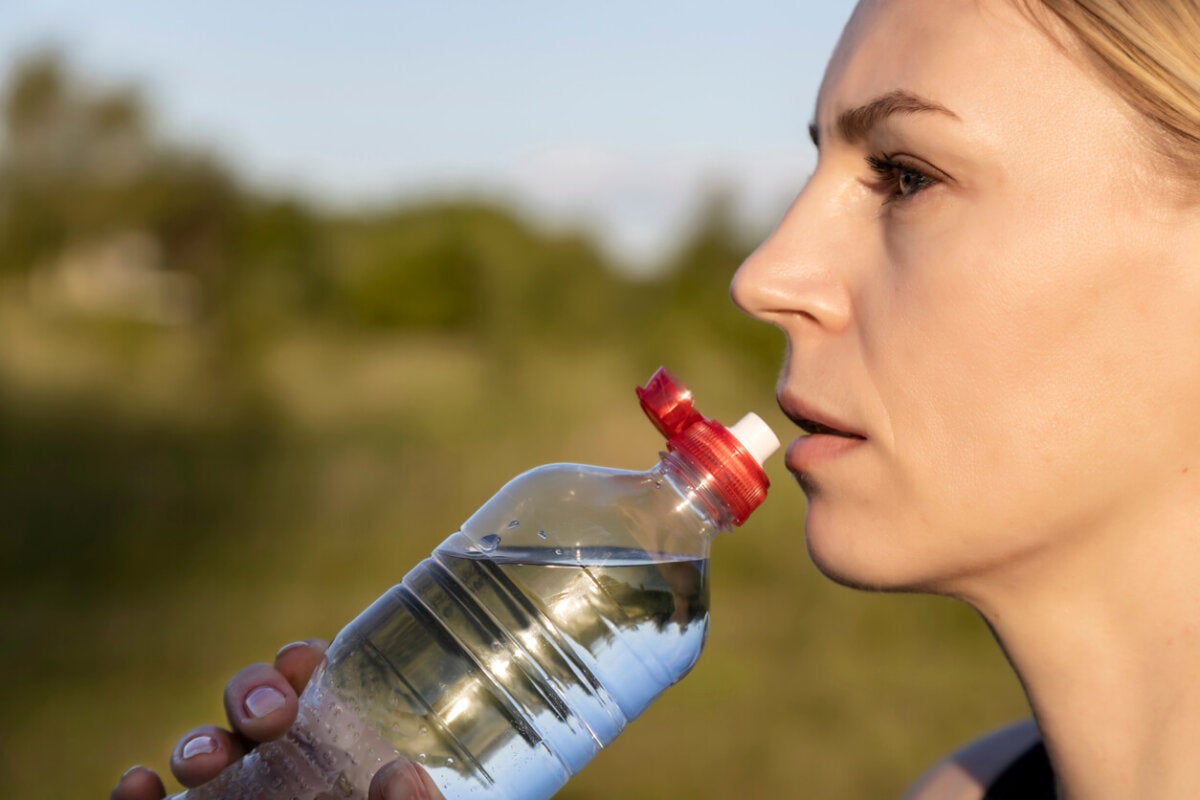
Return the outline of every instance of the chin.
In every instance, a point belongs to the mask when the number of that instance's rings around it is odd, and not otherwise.
[[[885,524],[860,521],[839,523],[834,520],[822,519],[820,514],[810,511],[805,525],[806,543],[810,559],[822,574],[835,582],[853,589],[878,592],[935,592],[939,581],[938,570],[932,568],[931,560],[919,557],[907,539]]]
[[[899,581],[894,574],[884,574],[884,570],[874,569],[858,560],[847,558],[840,553],[831,553],[815,545],[811,539],[808,542],[808,552],[813,563],[825,577],[845,587],[857,590],[873,592],[900,592],[912,590],[905,582]]]

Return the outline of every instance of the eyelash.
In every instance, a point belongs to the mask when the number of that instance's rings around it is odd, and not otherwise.
[[[908,164],[902,163],[887,155],[878,156],[872,155],[865,159],[877,178],[879,188],[887,192],[885,203],[893,203],[902,202],[910,199],[920,192],[940,182],[938,179]],[[916,178],[915,185],[904,189],[904,178]]]

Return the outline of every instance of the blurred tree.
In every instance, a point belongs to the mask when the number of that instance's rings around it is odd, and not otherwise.
[[[234,256],[239,263],[254,264],[256,268],[276,276],[292,277],[291,296],[283,299],[283,304],[293,311],[313,311],[323,308],[328,302],[330,265],[326,234],[317,215],[305,204],[290,198],[254,198],[244,201],[237,222]]]
[[[25,272],[54,255],[70,241],[107,232],[129,214],[127,208],[111,200],[148,168],[151,158],[147,126],[142,102],[133,90],[125,87],[105,92],[87,91],[69,74],[58,52],[49,51],[33,56],[16,67],[4,97],[4,135],[0,161],[0,238],[0,268]]]
[[[365,219],[344,219],[336,225],[338,268],[347,312],[356,323],[378,328],[442,330],[470,334],[492,350],[509,348],[538,339],[550,339],[564,345],[582,342],[611,329],[627,287],[608,266],[593,243],[578,235],[541,233],[509,211],[493,206],[465,200],[403,208]]]
[[[688,331],[689,339],[697,346],[715,346],[733,350],[759,374],[768,377],[776,374],[781,358],[783,338],[779,332],[741,313],[729,300],[729,284],[738,266],[750,255],[759,237],[738,222],[732,192],[716,187],[701,204],[691,229],[667,264],[659,289],[662,307],[668,310],[666,318],[672,328]]]
[[[343,219],[335,227],[345,313],[357,324],[378,328],[460,331],[470,327],[478,314],[480,269],[454,222],[454,210],[421,208],[386,212],[366,219]]]
[[[141,267],[191,275],[200,287],[205,309],[211,314],[238,275],[230,264],[243,193],[223,168],[208,157],[168,146],[157,138],[143,100],[134,87],[92,87],[70,72],[61,53],[45,50],[16,65],[4,95],[4,133],[0,165],[0,271],[24,274],[51,267],[69,249],[82,261],[89,261],[89,253],[116,238],[135,234],[151,237],[157,258]]]

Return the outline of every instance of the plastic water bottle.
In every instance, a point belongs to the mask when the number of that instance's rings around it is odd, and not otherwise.
[[[729,429],[695,411],[690,393],[663,368],[638,392],[643,408],[669,441],[660,461],[645,473],[563,463],[536,468],[510,481],[425,560],[338,634],[301,698],[298,720],[282,739],[261,745],[209,783],[176,796],[183,799],[308,800],[364,798],[372,776],[381,765],[401,754],[425,766],[447,798],[547,799],[696,663],[706,636],[709,614],[707,563],[712,536],[738,525],[765,499],[768,481],[760,465],[780,444],[768,427],[752,413]]]

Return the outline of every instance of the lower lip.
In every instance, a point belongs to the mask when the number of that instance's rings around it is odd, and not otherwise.
[[[858,448],[866,443],[866,439],[854,438],[824,434],[810,434],[799,438],[792,442],[787,451],[786,461],[789,469],[795,472],[805,472],[844,455]]]

